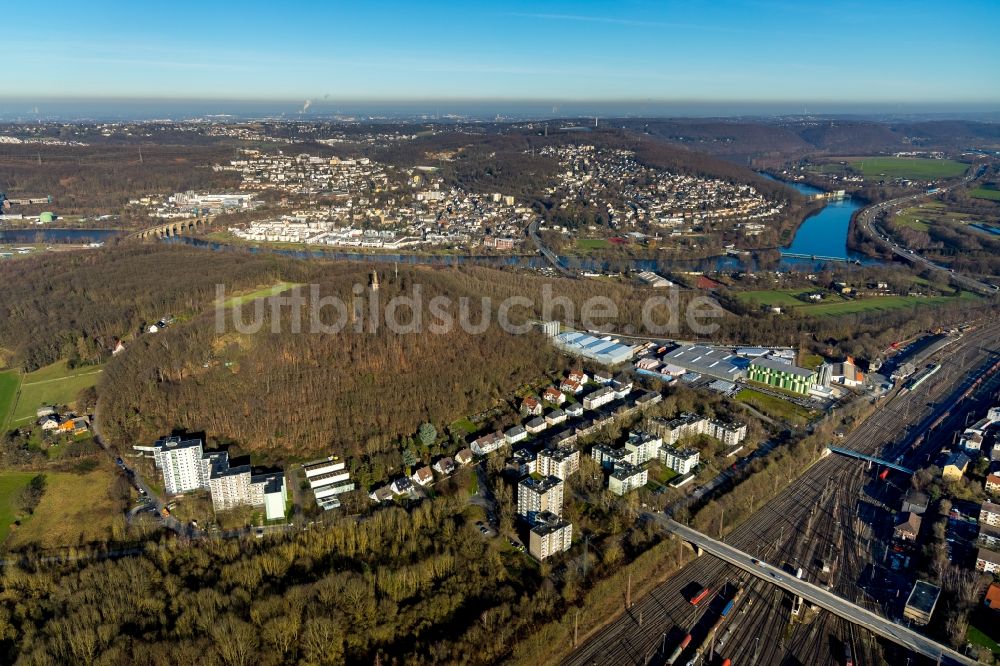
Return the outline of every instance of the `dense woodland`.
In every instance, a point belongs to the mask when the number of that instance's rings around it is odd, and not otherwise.
[[[8,365],[30,371],[65,357],[76,363],[95,363],[108,359],[116,337],[126,339],[138,333],[142,325],[154,322],[165,316],[205,310],[215,298],[215,284],[225,284],[230,290],[274,283],[281,276],[291,280],[307,274],[310,268],[273,255],[209,254],[203,251],[173,246],[139,246],[131,245],[84,252],[44,253],[16,261],[0,262],[0,366]]]
[[[501,556],[463,516],[464,498],[446,498],[425,502],[410,513],[398,508],[380,511],[360,522],[347,521],[319,530],[301,532],[280,541],[206,541],[193,548],[182,545],[150,546],[146,556],[40,569],[6,567],[0,580],[0,644],[3,663],[171,664],[194,663],[240,666],[287,663],[322,664],[371,663],[379,652],[384,664],[491,664],[512,647],[513,635],[550,616],[563,600],[518,553],[512,558]]]
[[[149,226],[149,217],[134,217],[126,205],[130,199],[152,194],[170,194],[178,191],[214,189],[232,190],[239,185],[239,177],[234,173],[213,171],[211,165],[233,157],[235,148],[225,145],[179,145],[144,143],[141,147],[136,145],[49,146],[29,145],[5,145],[0,148],[0,192],[6,192],[12,197],[39,197],[51,195],[54,203],[14,211],[27,214],[51,209],[61,215],[119,215],[123,226]]]
[[[372,332],[369,294],[357,322],[332,333],[292,334],[292,308],[282,308],[277,321],[282,334],[272,334],[271,308],[262,308],[263,328],[256,334],[240,334],[230,322],[220,335],[212,312],[153,336],[144,336],[108,365],[100,387],[101,425],[111,441],[145,441],[176,428],[202,431],[265,455],[294,457],[330,451],[355,454],[379,452],[415,430],[418,424],[429,421],[442,430],[452,421],[510,399],[512,391],[546,373],[563,370],[569,362],[535,330],[517,336],[504,332],[497,324],[499,305],[510,296],[527,299],[533,307],[512,307],[509,320],[517,325],[542,315],[547,292],[562,302],[549,315],[580,325],[584,299],[600,294],[619,307],[618,317],[593,322],[610,324],[618,331],[626,322],[640,322],[644,292],[622,285],[603,285],[475,268],[439,270],[420,268],[383,272],[378,296],[381,310],[396,295],[411,297],[420,289],[423,333],[394,333],[382,324]],[[322,296],[335,296],[351,304],[353,286],[367,284],[367,270],[359,264],[315,264],[314,278]],[[430,327],[441,321],[428,306],[434,297],[447,297],[453,305],[447,309],[458,322],[460,299],[468,299],[470,324],[491,323],[480,331],[456,326],[440,334]],[[324,309],[322,322],[332,324],[338,316],[332,309]],[[312,315],[308,303],[301,317],[307,332]],[[399,323],[412,322],[408,308],[400,309]],[[243,308],[244,321],[250,322],[256,305]]]

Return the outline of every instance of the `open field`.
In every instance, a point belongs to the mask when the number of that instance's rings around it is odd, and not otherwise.
[[[1000,190],[987,187],[980,187],[970,190],[969,195],[975,198],[984,199],[995,201],[1000,201]]]
[[[735,399],[759,410],[769,416],[775,418],[798,425],[803,425],[809,421],[811,414],[807,409],[788,401],[745,387],[736,393]]]
[[[34,418],[38,407],[42,405],[53,404],[59,405],[73,403],[81,390],[97,383],[102,371],[101,366],[84,366],[72,369],[68,369],[66,361],[60,361],[33,372],[25,374],[22,379],[19,397],[11,419],[12,423]]]
[[[577,238],[576,243],[577,247],[581,249],[590,250],[605,249],[609,247],[610,243],[604,239],[589,239]]]
[[[931,180],[943,178],[954,178],[964,173],[969,165],[951,160],[941,159],[893,157],[866,157],[849,160],[850,165],[855,169],[861,172],[866,179],[883,178],[900,178],[916,180]]]
[[[7,421],[14,407],[14,401],[16,397],[21,375],[16,371],[4,371],[0,373],[0,430],[6,430]]]
[[[0,473],[0,545],[6,540],[10,532],[11,526],[19,514],[18,497],[21,491],[36,474],[32,472],[17,472],[9,471]]]
[[[8,544],[11,548],[35,545],[44,548],[54,548],[79,545],[91,542],[106,541],[111,538],[112,521],[119,511],[108,494],[112,479],[111,469],[105,464],[87,474],[58,473],[46,473],[47,489],[33,515],[14,531]],[[28,479],[35,474],[28,473]]]
[[[270,286],[260,288],[251,292],[230,297],[222,304],[226,308],[230,308],[236,306],[241,305],[245,302],[251,302],[260,298],[264,298],[276,295],[288,290],[296,286],[302,286],[298,283],[285,282],[283,281]]]
[[[846,301],[838,303],[823,303],[804,307],[801,311],[817,316],[834,316],[862,312],[883,311],[924,306],[945,304],[951,302],[957,298],[976,298],[975,296],[963,291],[960,296],[931,296],[927,297],[915,296],[889,296],[875,297]]]
[[[764,290],[735,293],[736,298],[746,303],[756,303],[767,306],[778,306],[786,308],[794,308],[797,312],[814,316],[836,316],[861,312],[882,311],[944,304],[954,300],[957,296],[874,296],[856,299],[846,299],[836,294],[824,292],[824,300],[817,303],[808,303],[794,297],[799,294],[810,293],[817,290],[790,289],[786,290]],[[958,298],[975,298],[972,294],[963,292]]]
[[[795,297],[800,294],[810,293],[816,290],[798,289],[787,289],[785,290],[775,289],[773,290],[758,290],[734,293],[734,296],[739,300],[745,303],[750,303],[755,302],[761,305],[769,306],[792,307],[797,307],[804,306],[807,304]]]

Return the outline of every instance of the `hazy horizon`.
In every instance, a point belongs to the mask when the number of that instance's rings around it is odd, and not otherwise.
[[[723,0],[711,3],[651,3],[632,0],[611,6],[593,2],[507,2],[500,6],[445,1],[428,5],[394,2],[338,6],[312,0],[297,0],[280,6],[249,0],[238,7],[186,0],[142,6],[111,0],[97,10],[86,3],[55,0],[42,12],[23,2],[6,8],[5,97],[0,103],[9,117],[11,103],[30,101],[19,113],[28,114],[57,98],[84,105],[88,99],[173,101],[228,100],[217,112],[243,104],[267,104],[285,114],[310,105],[358,109],[357,104],[423,106],[420,113],[437,114],[436,106],[453,106],[459,114],[461,103],[492,104],[503,114],[511,101],[529,101],[533,116],[546,107],[571,106],[549,115],[588,115],[628,104],[627,114],[645,115],[644,105],[693,114],[888,112],[1000,108],[1000,75],[990,60],[1000,5],[956,0],[943,12],[939,3],[888,0],[882,3],[797,4],[779,0]]]
[[[987,122],[1000,122],[1000,103],[880,103],[818,100],[790,101],[664,100],[543,100],[521,99],[424,99],[323,100],[306,102],[289,99],[191,99],[108,97],[47,97],[0,98],[0,121],[15,122],[107,120],[186,120],[211,118],[239,120],[265,118],[292,120],[317,120],[352,117],[362,120],[383,118],[393,120],[526,120],[600,118],[686,118],[852,117],[874,119],[909,118],[977,120]]]

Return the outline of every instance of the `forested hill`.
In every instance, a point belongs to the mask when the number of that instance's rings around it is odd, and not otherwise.
[[[514,336],[497,326],[497,308],[502,299],[515,295],[541,305],[544,287],[577,303],[600,292],[619,304],[619,322],[640,320],[642,292],[629,287],[568,280],[553,280],[476,268],[453,270],[410,268],[383,275],[379,297],[381,309],[396,295],[412,297],[419,288],[424,312],[421,332],[393,332],[382,323],[371,332],[368,300],[360,312],[361,331],[351,324],[335,332],[308,333],[312,314],[307,304],[302,333],[294,333],[289,308],[273,321],[268,311],[260,333],[240,333],[230,324],[224,333],[217,333],[215,317],[210,313],[157,335],[143,337],[107,366],[100,388],[102,429],[110,441],[148,441],[176,428],[208,432],[216,439],[238,442],[244,449],[272,458],[309,456],[332,450],[352,454],[372,453],[389,447],[427,420],[442,429],[458,418],[490,409],[528,381],[538,381],[546,372],[561,371],[569,361],[535,331]],[[350,304],[353,285],[366,283],[366,267],[358,264],[323,264],[315,280],[322,296],[336,296]],[[460,299],[467,299],[470,323],[476,328],[487,314],[489,324],[481,332],[456,325],[446,331],[430,327],[441,319],[430,315],[429,302],[436,297],[448,298],[447,311],[458,321]],[[510,319],[519,323],[539,315],[537,308],[514,308]],[[338,317],[329,307],[322,312],[322,322],[332,324]],[[409,309],[400,309],[400,323],[410,322]],[[245,321],[251,321],[253,306],[243,309]],[[275,320],[280,333],[271,332]]]
[[[86,252],[42,253],[15,261],[0,262],[0,362],[30,371],[63,358],[85,363],[97,363],[109,357],[115,338],[127,338],[137,333],[144,323],[154,322],[165,316],[204,311],[215,298],[215,284],[225,284],[229,290],[272,284],[281,277],[292,280],[308,275],[310,266],[273,255],[212,253],[174,245],[110,247]]]
[[[1000,147],[1000,124],[965,121],[884,122],[854,119],[781,120],[683,119],[632,119],[621,121],[624,126],[671,144],[743,164],[752,159],[767,158],[793,159],[807,154],[848,155],[862,155],[882,152],[922,150],[958,150],[978,145],[982,147]]]

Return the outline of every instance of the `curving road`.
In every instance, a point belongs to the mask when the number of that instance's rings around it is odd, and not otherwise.
[[[957,187],[963,186],[981,176],[986,168],[984,164],[969,172],[960,182],[939,188],[931,194],[924,192],[878,203],[861,210],[857,217],[857,222],[862,230],[897,256],[915,264],[921,265],[928,269],[946,272],[953,281],[965,288],[987,294],[994,294],[999,290],[995,287],[967,276],[959,274],[944,266],[931,261],[918,253],[897,243],[874,223],[878,214],[889,211],[896,207],[906,204],[912,204],[931,195],[946,192]]]

